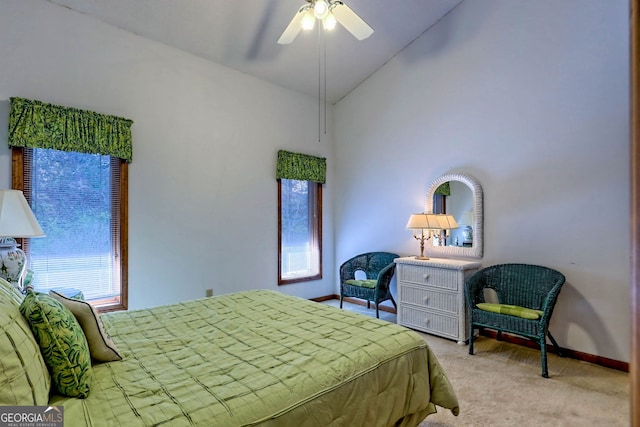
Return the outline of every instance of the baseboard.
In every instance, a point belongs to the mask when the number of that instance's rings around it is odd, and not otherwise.
[[[337,299],[339,300],[340,299],[339,295],[331,294],[333,295],[329,295],[313,298],[310,299],[311,301],[320,302]]]
[[[629,363],[590,354],[562,347],[562,351],[564,356],[582,361],[625,372],[629,372]],[[502,341],[537,349],[539,348],[538,344],[531,340],[514,335],[502,333]],[[497,339],[497,332],[492,330],[485,329],[480,332],[481,335],[491,338]],[[550,353],[556,353],[554,345],[547,345],[547,351]]]
[[[564,356],[578,360],[625,372],[629,372],[629,363],[565,348],[562,348]],[[502,333],[502,341],[537,349],[539,348],[537,344],[531,340],[514,335]],[[339,300],[341,296],[334,294],[324,296],[310,299],[314,301],[319,302],[335,299]],[[483,329],[480,334],[490,338],[497,339],[497,332],[489,329]],[[348,297],[343,300],[358,305],[366,306],[366,300],[362,300],[355,298]],[[397,314],[395,308],[381,305],[379,310]],[[547,345],[547,351],[551,353],[556,353],[554,345]]]
[[[334,299],[339,300],[341,296],[334,294],[328,295],[310,299],[316,302],[321,302]],[[349,297],[345,297],[344,300],[345,301],[353,304],[365,306],[367,305],[367,301],[356,298]],[[379,305],[379,310],[395,314],[397,315],[396,308],[383,305]],[[372,307],[376,307],[372,303]]]

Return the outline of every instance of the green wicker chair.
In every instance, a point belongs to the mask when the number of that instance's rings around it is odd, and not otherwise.
[[[556,354],[563,355],[556,341],[548,330],[550,319],[559,293],[565,281],[565,277],[562,273],[547,267],[525,264],[501,264],[484,268],[473,275],[465,282],[465,295],[469,318],[469,354],[473,355],[474,328],[497,330],[499,340],[502,332],[519,335],[536,341],[541,350],[542,377],[548,378],[546,341],[548,335],[556,350]],[[493,289],[496,293],[499,304],[486,304],[484,290],[488,288]]]
[[[367,308],[371,308],[369,303],[373,301],[376,307],[376,317],[379,318],[379,304],[384,301],[391,300],[392,304],[397,308],[396,303],[390,291],[390,283],[395,270],[395,266],[394,259],[400,257],[397,254],[385,252],[370,252],[355,256],[343,263],[340,267],[340,308],[342,308],[344,297],[353,297],[367,300]],[[366,274],[366,279],[360,280],[356,280],[355,275],[356,271],[362,271]]]

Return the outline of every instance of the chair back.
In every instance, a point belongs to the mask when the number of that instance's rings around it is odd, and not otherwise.
[[[370,252],[355,256],[343,263],[340,267],[340,276],[341,282],[355,278],[355,272],[359,270],[365,273],[367,279],[377,279],[380,272],[395,259],[400,256],[396,254],[387,252]]]
[[[550,304],[549,297],[552,293],[553,304],[565,280],[565,275],[555,270],[544,266],[525,264],[499,264],[482,269],[467,280],[467,291],[474,304],[485,301],[483,289],[488,288],[492,289],[496,292],[499,303],[508,304],[542,310],[545,303]]]

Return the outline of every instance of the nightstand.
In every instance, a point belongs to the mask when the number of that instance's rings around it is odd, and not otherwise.
[[[462,345],[468,340],[468,329],[464,289],[465,280],[480,269],[480,262],[438,258],[431,258],[427,260],[419,260],[414,257],[403,257],[393,260],[397,265],[396,271],[398,295],[398,303],[397,322],[401,325],[435,335],[455,340]]]

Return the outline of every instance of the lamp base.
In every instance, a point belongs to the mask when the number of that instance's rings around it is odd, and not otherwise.
[[[415,259],[420,260],[429,260],[429,257],[423,256],[415,256]]]
[[[20,248],[19,250],[16,240],[12,238],[0,238],[0,277],[4,279],[20,290],[22,291],[22,279],[26,266],[26,255]]]

